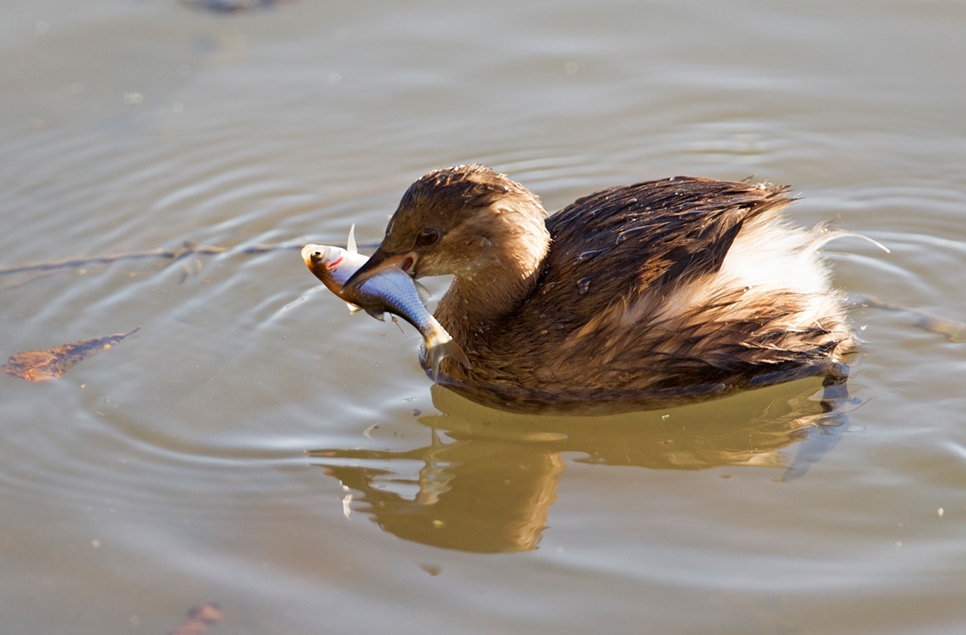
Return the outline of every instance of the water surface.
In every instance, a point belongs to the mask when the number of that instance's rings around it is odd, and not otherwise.
[[[966,16],[957,2],[855,4],[738,2],[719,6],[700,2],[496,3],[467,7],[432,2],[294,3],[227,14],[161,1],[7,3],[0,26],[0,267],[206,244],[228,248],[217,254],[121,260],[0,275],[0,362],[12,353],[143,328],[53,383],[31,384],[0,375],[0,605],[5,633],[165,633],[174,629],[190,606],[216,600],[226,615],[212,633],[824,633],[960,634],[966,624],[966,420],[962,387],[966,344],[919,327],[916,313],[864,307],[852,313],[865,344],[853,367],[852,396],[833,439],[816,441],[819,383],[805,381],[693,406],[611,417],[524,417],[487,410],[432,388],[417,364],[415,330],[352,315],[304,269],[297,246],[342,241],[352,222],[362,243],[377,241],[408,182],[435,167],[479,160],[525,183],[553,210],[599,187],[679,174],[788,183],[801,195],[793,214],[802,225],[829,219],[888,245],[888,255],[859,240],[831,244],[836,283],[850,293],[962,321],[966,316],[961,274],[966,256],[966,89],[962,69]],[[821,448],[803,476],[784,479],[804,448]],[[265,243],[297,247],[248,253]]]

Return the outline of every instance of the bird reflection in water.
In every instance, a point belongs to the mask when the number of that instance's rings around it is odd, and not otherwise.
[[[404,539],[445,548],[476,552],[516,552],[536,549],[546,525],[561,473],[566,469],[566,460],[603,465],[692,470],[726,466],[754,466],[782,468],[781,481],[801,476],[835,444],[848,426],[846,409],[855,402],[839,383],[816,392],[816,380],[782,385],[718,401],[660,411],[642,412],[606,417],[533,416],[507,413],[479,406],[438,385],[433,392],[434,405],[445,414],[421,416],[418,421],[429,429],[429,445],[408,450],[327,448],[309,451],[310,460],[355,493],[351,510],[368,516],[384,530]]]

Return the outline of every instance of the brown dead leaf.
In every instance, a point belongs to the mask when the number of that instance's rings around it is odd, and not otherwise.
[[[206,632],[208,628],[222,619],[224,615],[220,606],[216,603],[211,603],[194,607],[188,611],[186,620],[170,635],[201,635]]]
[[[128,333],[70,343],[44,350],[19,352],[11,356],[5,365],[0,368],[6,374],[29,381],[37,382],[57,379],[76,364],[105,351],[128,336],[140,330],[140,326]]]

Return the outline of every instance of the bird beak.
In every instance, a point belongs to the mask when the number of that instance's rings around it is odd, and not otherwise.
[[[361,267],[344,283],[343,288],[347,288],[351,285],[357,285],[383,271],[393,268],[397,268],[413,276],[413,268],[415,264],[415,254],[409,252],[401,254],[389,254],[380,247],[365,264]]]

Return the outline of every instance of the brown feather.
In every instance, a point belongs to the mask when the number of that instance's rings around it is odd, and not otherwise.
[[[785,224],[780,213],[790,201],[785,187],[682,177],[605,189],[582,198],[548,218],[538,198],[520,184],[476,164],[435,171],[415,182],[404,196],[373,261],[392,254],[412,254],[415,276],[454,273],[454,284],[440,302],[435,316],[470,356],[470,370],[447,359],[443,367],[455,389],[476,401],[517,410],[542,410],[601,405],[611,409],[639,408],[720,394],[830,372],[855,345],[838,294],[828,286],[826,266],[816,254],[821,237]],[[415,237],[427,226],[440,231],[439,243],[420,247]]]

